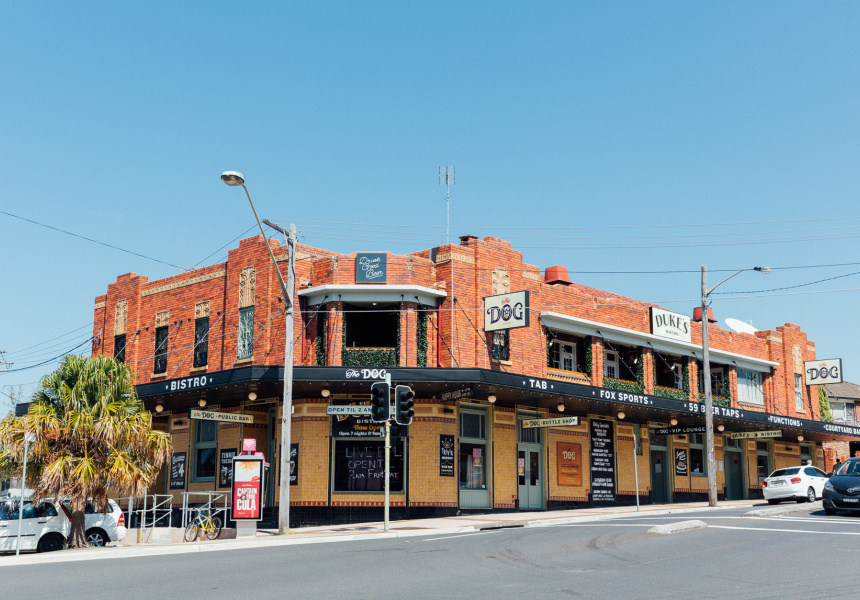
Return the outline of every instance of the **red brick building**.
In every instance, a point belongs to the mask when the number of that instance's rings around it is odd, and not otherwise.
[[[371,382],[390,374],[394,383],[411,385],[416,394],[415,418],[406,436],[397,442],[392,471],[393,516],[420,516],[470,510],[550,509],[598,503],[635,502],[667,502],[705,498],[707,489],[702,407],[701,323],[657,306],[571,282],[565,268],[532,266],[504,239],[463,236],[461,242],[403,256],[385,252],[341,254],[299,245],[296,252],[293,447],[295,467],[291,497],[293,524],[376,518],[382,502],[378,428],[365,418],[326,416],[327,405],[367,403]],[[163,474],[152,491],[159,494],[228,489],[223,461],[243,438],[254,437],[271,464],[277,465],[284,348],[284,310],[277,279],[261,236],[242,240],[225,262],[154,282],[132,273],[120,276],[95,303],[95,353],[117,355],[134,369],[139,393],[160,426],[171,432],[175,454],[187,468],[181,479]],[[860,427],[820,422],[817,387],[803,385],[803,361],[815,359],[815,346],[797,324],[751,334],[709,327],[718,487],[721,498],[760,496],[760,481],[774,469],[810,460],[824,469],[823,441],[860,439]],[[486,332],[484,297],[524,298],[529,326]],[[251,424],[190,420],[187,410],[198,406],[252,416]],[[531,420],[577,416],[579,424],[533,427]],[[287,271],[287,251],[269,240],[282,273]],[[515,299],[494,316],[516,321]],[[269,478],[269,504],[274,503],[277,474],[273,468]],[[752,438],[756,430],[772,437]]]

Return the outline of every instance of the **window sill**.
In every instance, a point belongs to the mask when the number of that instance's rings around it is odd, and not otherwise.
[[[249,357],[249,358],[236,359],[236,360],[233,365],[253,363],[253,357]]]
[[[491,359],[491,362],[495,364],[500,364],[506,366],[511,366],[513,365],[512,361],[507,360],[503,360]]]
[[[203,365],[205,366],[196,367],[192,367],[190,370],[191,373],[206,371],[208,370],[208,365]]]
[[[168,373],[164,372],[166,373],[162,373],[152,374],[151,376],[151,380],[166,378]]]

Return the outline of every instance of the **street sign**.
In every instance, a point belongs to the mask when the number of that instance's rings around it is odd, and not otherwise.
[[[571,416],[569,417],[547,419],[540,419],[522,420],[522,428],[538,428],[564,426],[575,426],[579,425],[579,416]]]
[[[215,411],[210,411],[198,409],[190,409],[188,415],[188,419],[205,420],[238,423],[243,423],[250,424],[254,422],[254,415],[249,415],[234,413],[227,413]]]
[[[371,406],[354,406],[330,405],[326,409],[326,415],[371,415]]]
[[[730,439],[765,438],[776,438],[782,436],[782,430],[771,430],[767,431],[741,432],[728,434]]]

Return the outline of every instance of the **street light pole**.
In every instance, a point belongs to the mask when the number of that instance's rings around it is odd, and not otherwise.
[[[757,267],[739,270],[709,289],[707,282],[707,265],[703,264],[701,271],[702,275],[701,286],[701,305],[703,368],[705,427],[707,455],[707,470],[708,502],[711,507],[717,506],[716,471],[713,424],[713,406],[710,373],[708,330],[709,322],[708,307],[710,303],[709,296],[716,288],[741,272],[753,270],[767,274],[771,272],[770,267]]]
[[[293,345],[292,341],[294,330],[293,307],[293,298],[295,263],[296,231],[295,225],[291,224],[287,235],[288,255],[288,281],[284,281],[273,253],[241,173],[233,171],[225,171],[220,177],[228,186],[241,186],[245,191],[262,235],[280,285],[285,305],[285,335],[283,405],[283,413],[281,423],[281,445],[279,453],[279,503],[278,530],[279,534],[287,534],[289,530],[290,490],[290,461],[293,369]]]
[[[27,461],[29,448],[29,444],[35,440],[35,433],[25,433],[24,437],[25,445],[24,457],[22,473],[21,488],[19,503],[19,509],[18,528],[16,550],[16,556],[20,555],[21,533],[23,521],[24,491],[25,491],[26,473]]]

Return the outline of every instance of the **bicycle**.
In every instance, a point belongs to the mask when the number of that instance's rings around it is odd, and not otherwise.
[[[220,516],[209,516],[208,514],[202,513],[198,510],[196,514],[188,524],[185,530],[184,538],[186,542],[192,542],[197,540],[201,531],[204,532],[209,540],[214,540],[218,538],[222,529],[222,522]]]

